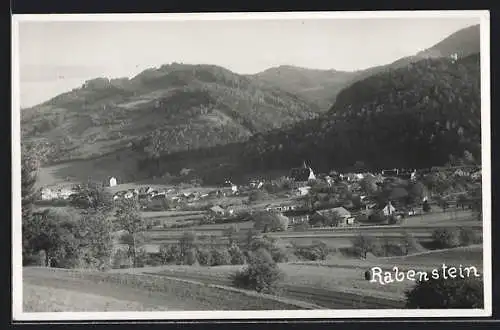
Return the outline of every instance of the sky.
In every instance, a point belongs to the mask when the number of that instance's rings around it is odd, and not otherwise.
[[[479,18],[426,18],[336,19],[283,20],[234,20],[144,21],[140,22],[120,21],[58,21],[23,21],[19,23],[20,102],[23,108],[35,105],[81,85],[86,80],[98,77],[116,78],[136,75],[144,69],[174,62],[192,64],[216,64],[240,74],[252,74],[280,65],[291,65],[308,68],[352,71],[390,63],[402,57],[408,56],[430,47],[458,30],[479,23]]]

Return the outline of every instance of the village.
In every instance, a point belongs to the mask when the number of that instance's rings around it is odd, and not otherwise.
[[[429,213],[432,208],[444,211],[451,206],[472,208],[470,199],[465,198],[466,192],[451,194],[442,198],[437,191],[432,192],[422,183],[426,176],[441,176],[449,179],[460,178],[467,181],[480,183],[481,177],[481,169],[469,166],[431,169],[423,171],[395,169],[383,170],[377,173],[340,173],[333,171],[327,174],[316,174],[313,169],[305,163],[300,167],[291,169],[288,176],[270,180],[253,179],[244,185],[233,184],[229,178],[218,187],[203,187],[192,181],[173,186],[151,186],[122,183],[115,177],[110,177],[105,185],[113,194],[113,200],[134,198],[138,199],[149,231],[157,231],[189,229],[202,230],[206,225],[223,224],[238,224],[244,228],[252,228],[252,214],[259,212],[268,212],[278,214],[287,219],[285,225],[266,228],[268,232],[283,231],[306,231],[311,228],[317,229],[322,228],[392,225],[412,222],[412,218],[423,219],[425,213]],[[40,191],[40,204],[55,204],[58,200],[62,205],[71,199],[75,186],[44,187]],[[185,176],[189,170],[183,169],[179,176]]]

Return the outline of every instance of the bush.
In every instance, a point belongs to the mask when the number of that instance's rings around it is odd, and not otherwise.
[[[436,229],[432,235],[432,239],[434,243],[436,248],[450,248],[457,247],[461,245],[461,239],[459,230],[455,228],[444,228],[440,229]]]
[[[237,245],[233,244],[228,250],[229,253],[231,258],[231,264],[234,265],[240,265],[245,263],[245,256],[243,252]]]
[[[206,249],[198,249],[197,251],[198,263],[203,266],[208,266],[212,265],[212,256],[211,251],[210,251]]]
[[[234,285],[241,288],[254,290],[258,292],[267,293],[276,293],[278,290],[277,282],[283,278],[283,274],[273,259],[269,252],[263,249],[260,249],[250,254],[249,265],[242,270],[233,275],[232,280]]]
[[[477,244],[481,242],[481,239],[479,235],[477,235],[475,231],[469,228],[460,228],[459,231],[459,235],[460,245],[463,246],[468,246],[473,244]]]
[[[407,301],[406,306],[410,308],[442,309],[457,308],[469,309],[472,308],[483,308],[484,303],[483,299],[483,282],[482,278],[464,278],[446,279],[442,278],[436,279],[431,279],[428,281],[417,282],[415,287],[405,293]]]
[[[327,246],[324,242],[316,242],[318,243],[313,243],[312,245],[304,247],[296,247],[295,254],[296,255],[300,258],[313,261],[321,260],[325,260],[329,253],[330,252]]]
[[[112,261],[112,268],[117,269],[124,268],[128,268],[132,267],[132,261],[127,251],[122,250],[118,250],[114,253]]]
[[[353,244],[353,248],[355,252],[359,257],[366,258],[368,252],[371,252],[375,243],[374,239],[371,237],[363,235],[360,234],[360,235],[354,238],[352,244]]]
[[[191,265],[193,265],[197,263],[198,262],[197,251],[195,248],[190,248],[186,253],[184,259],[184,264]]]
[[[407,232],[403,232],[403,237],[402,246],[404,254],[406,254],[418,252],[422,252],[425,250],[422,246],[415,238],[413,235]]]
[[[174,263],[178,264],[182,263],[182,256],[181,251],[178,245],[177,244],[174,244],[170,245],[162,245],[160,248],[160,253],[163,263],[163,264],[167,264]]]
[[[214,249],[211,251],[212,261],[211,266],[227,265],[231,264],[231,256],[228,251],[227,249]]]
[[[276,239],[264,236],[265,237],[257,237],[252,239],[250,243],[249,250],[254,251],[261,249],[267,250],[271,255],[274,261],[278,263],[280,262],[284,262],[288,261],[288,257],[285,250],[277,245]]]
[[[311,224],[310,226],[309,222],[303,222],[293,227],[294,231],[298,231],[298,232],[302,231],[306,231],[310,229],[311,228]]]

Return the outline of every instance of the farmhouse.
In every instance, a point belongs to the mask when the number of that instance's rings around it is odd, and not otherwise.
[[[393,215],[396,211],[395,207],[390,203],[392,202],[388,202],[386,206],[382,209],[384,216],[388,216]]]
[[[349,211],[342,207],[338,207],[336,208],[321,210],[315,212],[314,216],[322,220],[323,223],[330,223],[334,226],[343,226],[352,225],[354,222],[354,218]]]
[[[304,196],[309,194],[311,187],[309,186],[305,186],[303,187],[298,187],[296,191],[296,195],[299,196]]]
[[[283,214],[285,216],[289,219],[291,225],[292,224],[298,224],[308,222],[312,213],[308,210],[300,210],[296,209],[294,210],[284,211]]]
[[[215,205],[209,209],[212,214],[216,215],[221,216],[225,214],[225,210],[220,206],[219,205]]]
[[[310,180],[314,180],[317,178],[316,177],[312,169],[305,164],[305,161],[303,167],[299,168],[293,168],[290,172],[290,176],[294,181],[299,182],[306,182]]]
[[[282,205],[274,206],[268,205],[270,206],[266,207],[266,211],[269,211],[284,212],[296,210],[298,207],[297,205],[293,204],[288,204],[286,205]]]

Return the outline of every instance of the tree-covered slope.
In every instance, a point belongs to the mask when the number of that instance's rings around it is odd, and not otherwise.
[[[405,57],[388,64],[351,72],[332,70],[325,70],[309,69],[283,65],[278,67],[271,68],[255,75],[253,77],[257,79],[268,83],[281,89],[301,96],[309,101],[317,104],[322,110],[327,111],[335,102],[337,95],[344,89],[356,82],[362,80],[379,73],[405,67],[410,64],[417,62],[423,59],[449,57],[456,54],[459,59],[474,54],[479,53],[480,47],[480,30],[479,25],[475,25],[459,30],[431,47],[411,56]]]
[[[114,79],[98,78],[87,82],[81,87],[60,95],[40,105],[22,111],[22,127],[23,139],[35,141],[45,147],[48,161],[57,161],[96,156],[128,147],[154,132],[163,138],[162,153],[205,147],[245,140],[255,132],[263,132],[289,125],[301,120],[314,118],[319,110],[316,106],[292,94],[233,73],[223,68],[210,65],[194,65],[172,64],[144,71],[132,79]]]
[[[318,169],[347,168],[359,160],[372,168],[397,167],[418,168],[445,164],[450,155],[462,155],[466,149],[480,160],[481,111],[480,102],[480,76],[479,53],[454,61],[448,58],[425,59],[402,68],[385,71],[358,82],[338,94],[336,103],[329,112],[315,119],[299,123],[292,129],[281,132],[275,131],[265,135],[259,134],[253,137],[245,149],[245,160],[254,167],[285,168],[299,164],[306,160]]]

